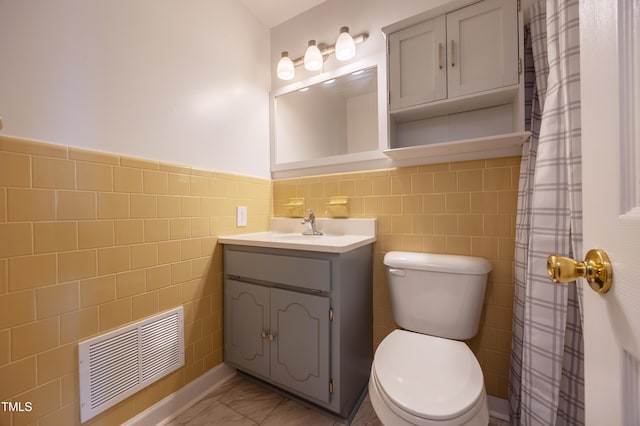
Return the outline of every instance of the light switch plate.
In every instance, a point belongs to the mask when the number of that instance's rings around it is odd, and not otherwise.
[[[236,209],[236,226],[239,227],[246,227],[247,225],[247,207],[245,206],[237,206]]]

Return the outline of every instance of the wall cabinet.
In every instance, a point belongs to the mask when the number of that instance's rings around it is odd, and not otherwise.
[[[224,340],[225,362],[245,372],[346,418],[350,415],[366,388],[372,359],[372,321],[371,244],[345,253],[330,253],[229,245],[224,245],[225,296]]]
[[[512,0],[485,0],[389,34],[389,78],[390,110],[395,110],[438,100],[456,97],[517,84],[518,80],[518,36],[516,3]]]
[[[392,159],[418,157],[429,150],[413,149],[406,153],[393,150],[453,142],[483,140],[471,148],[451,145],[448,151],[453,154],[474,152],[477,158],[483,157],[481,145],[491,137],[497,136],[491,143],[493,149],[505,140],[516,149],[503,154],[517,154],[520,143],[529,135],[517,134],[524,131],[524,97],[521,67],[522,34],[517,0],[459,0],[384,28],[388,42],[389,138],[389,150],[385,151]],[[436,161],[451,161],[455,158],[437,158]],[[424,164],[425,159],[415,158]],[[508,140],[503,135],[511,135]]]

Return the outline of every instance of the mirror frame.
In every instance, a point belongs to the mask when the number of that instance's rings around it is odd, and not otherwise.
[[[354,62],[331,71],[323,72],[313,77],[284,86],[271,92],[269,113],[270,121],[270,133],[271,175],[273,179],[344,172],[390,167],[390,159],[382,153],[388,146],[388,120],[387,107],[386,64],[377,58],[370,58]],[[363,69],[376,67],[377,81],[378,123],[378,143],[376,149],[367,151],[329,156],[306,160],[282,163],[276,163],[276,151],[277,139],[275,125],[275,102],[277,97],[335,78]]]

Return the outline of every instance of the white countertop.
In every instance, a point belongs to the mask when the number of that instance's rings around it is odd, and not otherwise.
[[[218,242],[225,244],[232,244],[249,246],[314,251],[333,253],[342,253],[376,242],[376,219],[332,219],[320,218],[316,219],[316,229],[324,233],[320,236],[302,234],[308,227],[299,223],[301,219],[281,218],[271,218],[271,231],[254,233],[223,236],[218,238]]]

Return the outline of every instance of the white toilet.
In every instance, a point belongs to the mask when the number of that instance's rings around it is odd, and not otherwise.
[[[462,340],[472,338],[477,332],[490,265],[487,260],[475,257],[401,252],[389,252],[384,257],[387,273],[394,319],[403,330],[395,330],[382,341],[375,353],[368,387],[372,405],[380,420],[386,425],[488,426],[489,417],[482,371],[473,353]]]

